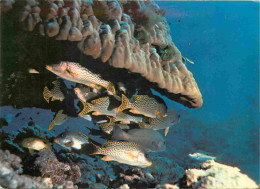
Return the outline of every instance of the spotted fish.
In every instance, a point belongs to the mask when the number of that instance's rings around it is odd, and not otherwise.
[[[148,152],[152,152],[165,151],[166,147],[164,139],[162,135],[158,132],[154,130],[150,129],[132,129],[127,132],[123,131],[122,129],[117,126],[115,126],[113,132],[112,140],[123,140],[131,142],[134,142],[140,145]]]
[[[64,97],[64,95],[62,91],[61,90],[61,84],[62,84],[60,80],[57,80],[52,82],[54,86],[52,90],[49,90],[47,86],[46,85],[43,92],[43,96],[45,100],[49,103],[49,99],[51,98],[51,101],[58,100],[63,101]]]
[[[79,114],[79,116],[81,116],[90,112],[94,111],[95,112],[91,114],[94,115],[106,115],[115,116],[116,114],[116,109],[111,110],[108,110],[109,104],[110,106],[110,101],[108,95],[107,97],[103,97],[98,99],[92,100],[91,103],[86,102],[82,102],[84,107],[83,109]]]
[[[70,148],[80,149],[82,149],[81,148],[83,144],[87,144],[89,143],[88,138],[89,135],[87,135],[81,132],[75,131],[66,131],[57,136],[53,141],[60,145],[70,150],[72,149]]]
[[[152,163],[149,159],[148,155],[144,152],[141,146],[135,143],[131,142],[124,141],[120,141],[116,142],[112,141],[110,142],[104,143],[104,148],[100,147],[93,144],[95,148],[95,150],[92,154],[92,155],[96,154],[100,154],[105,155],[102,159],[102,160],[107,161],[116,161],[120,163],[141,167],[143,168],[148,167],[152,165]]]
[[[41,150],[45,148],[49,149],[51,152],[51,147],[48,141],[44,139],[31,137],[29,138],[27,138],[22,141],[22,146],[28,148],[28,149],[31,154],[33,154],[34,150],[40,151]]]
[[[167,115],[168,116],[162,117],[159,115],[158,114],[156,118],[149,118],[149,124],[142,122],[138,123],[140,128],[151,129],[156,130],[165,129],[165,136],[166,136],[169,130],[169,128],[178,122],[180,118],[180,114],[178,114],[175,110],[171,109],[173,110],[168,110]]]
[[[100,129],[104,132],[108,134],[112,134],[111,133],[113,130],[114,126],[117,126],[121,128],[122,129],[129,129],[129,126],[126,124],[119,124],[115,123],[113,118],[109,117],[109,122],[105,123],[99,124]]]
[[[60,125],[64,123],[67,119],[67,115],[65,114],[63,114],[63,110],[59,110],[50,124],[48,129],[50,130],[56,125]]]
[[[122,104],[118,107],[117,112],[120,112],[126,109],[131,109],[128,111],[134,114],[141,114],[148,117],[155,118],[156,118],[156,114],[157,112],[163,116],[166,114],[167,108],[163,103],[159,103],[155,98],[150,97],[147,95],[134,95],[132,96],[133,100],[133,102],[130,102],[128,98],[124,95],[122,93]]]
[[[99,90],[101,86],[107,89],[107,91],[111,94],[115,94],[115,90],[114,86],[111,82],[103,80],[99,75],[94,73],[87,69],[88,68],[83,67],[77,63],[73,62],[60,62],[59,64],[49,65],[46,66],[46,69],[63,78],[70,81],[83,84],[95,89]]]

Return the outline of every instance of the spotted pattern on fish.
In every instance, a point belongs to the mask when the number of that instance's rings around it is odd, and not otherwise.
[[[58,100],[63,101],[64,97],[64,95],[62,91],[61,90],[61,81],[59,80],[57,80],[51,83],[55,84],[54,85],[53,89],[51,90],[50,91],[46,85],[43,92],[43,96],[45,100],[49,103],[49,99],[51,98],[51,101]]]
[[[80,83],[99,90],[100,89],[99,85],[107,89],[110,93],[115,94],[115,90],[114,86],[111,82],[103,80],[99,75],[92,72],[86,68],[81,66],[80,64],[73,62],[60,62],[60,64],[49,65],[45,68],[57,75],[65,79],[78,83]]]
[[[130,109],[129,111],[132,113],[137,114],[141,114],[148,117],[155,118],[156,118],[156,112],[158,112],[159,111],[162,116],[166,114],[167,108],[163,103],[159,103],[155,98],[150,97],[147,95],[134,95],[132,96],[133,100],[132,104],[125,95],[122,94],[122,104],[118,107],[117,112],[120,112],[126,109]]]
[[[139,123],[138,123],[140,128],[152,129],[155,130],[166,129],[172,126],[178,122],[180,118],[180,116],[176,111],[172,109],[167,112],[167,116],[163,117],[158,116],[155,118],[149,118],[149,122],[148,124],[143,122]],[[166,132],[168,132],[167,130]],[[167,133],[166,134],[167,136]]]
[[[95,112],[91,114],[94,115],[108,115],[112,116],[116,115],[116,110],[113,110],[109,111],[108,109],[110,102],[108,95],[107,97],[103,97],[98,99],[92,100],[91,103],[86,102],[82,102],[84,107],[82,111],[79,114],[79,116],[86,114],[92,111],[94,111]]]

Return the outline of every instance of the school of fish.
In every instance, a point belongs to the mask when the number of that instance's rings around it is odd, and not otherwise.
[[[62,103],[65,98],[73,97],[78,103],[78,116],[86,120],[91,121],[97,125],[98,132],[108,135],[107,141],[102,145],[94,143],[90,140],[91,134],[87,134],[77,131],[65,131],[55,137],[54,142],[68,150],[80,150],[85,146],[91,146],[91,150],[84,152],[88,155],[102,155],[102,160],[107,161],[116,161],[120,163],[143,168],[154,166],[156,161],[152,161],[149,157],[148,153],[153,152],[161,152],[166,150],[166,142],[165,137],[169,131],[169,128],[178,123],[180,119],[179,113],[172,109],[168,110],[167,106],[161,98],[152,94],[140,94],[138,93],[130,96],[123,82],[119,82],[114,85],[111,81],[107,81],[98,74],[94,73],[78,63],[72,62],[59,62],[58,64],[48,65],[45,68],[56,75],[57,79],[43,89],[43,97],[50,107],[56,99]],[[30,152],[47,148],[51,150],[51,146],[44,139],[35,137],[26,139],[22,143],[23,147],[28,148]],[[55,125],[61,127],[70,118],[63,109],[59,109],[54,116],[49,126],[50,131]],[[70,90],[65,86],[66,81],[75,82]],[[165,129],[164,137],[158,130]],[[32,74],[38,73],[32,69],[28,72]]]

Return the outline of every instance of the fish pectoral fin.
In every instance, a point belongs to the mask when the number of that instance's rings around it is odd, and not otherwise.
[[[73,77],[77,77],[80,76],[76,73],[72,72],[68,70],[66,70],[69,74],[69,75]]]
[[[92,115],[98,116],[99,115],[104,115],[99,112],[93,112]]]
[[[165,136],[168,134],[170,127],[167,127],[165,130]]]
[[[131,152],[126,152],[126,153],[131,159],[136,160],[137,160],[138,156],[134,154]]]
[[[62,103],[63,99],[62,98],[59,99]]]
[[[51,101],[54,101],[56,99],[53,97],[52,96]]]
[[[160,111],[158,110],[154,113],[156,113],[156,117],[159,119],[163,119],[164,117]]]
[[[113,161],[115,160],[111,157],[109,156],[105,156],[101,158],[101,160],[106,161]]]
[[[132,109],[128,111],[134,114],[139,114],[141,113],[136,110]]]

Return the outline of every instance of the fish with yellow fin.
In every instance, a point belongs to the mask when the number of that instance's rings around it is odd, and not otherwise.
[[[64,123],[67,119],[67,115],[65,114],[63,114],[63,110],[59,110],[50,124],[48,129],[50,130],[56,125],[60,125]]]
[[[126,141],[118,141],[116,142],[114,141],[103,143],[104,147],[100,147],[92,143],[95,149],[93,153],[91,155],[99,154],[106,155],[100,160],[107,161],[116,161],[120,163],[141,167],[143,168],[148,167],[152,165],[152,163],[149,159],[149,156],[143,150],[141,146],[135,143]]]
[[[140,122],[138,123],[140,128],[151,129],[156,130],[165,129],[165,136],[166,136],[169,130],[169,128],[178,122],[179,122],[180,118],[180,114],[179,114],[174,110],[172,109],[167,111],[167,115],[168,116],[162,117],[158,114],[156,118],[149,118],[149,123]]]
[[[51,101],[58,100],[63,101],[64,97],[65,98],[63,93],[61,89],[61,81],[59,80],[55,80],[57,81],[53,81],[52,83],[54,86],[52,90],[49,90],[47,86],[46,85],[43,92],[43,96],[45,100],[49,103],[49,99],[51,98]]]
[[[155,118],[156,118],[156,112],[158,112],[163,116],[166,114],[167,108],[165,104],[161,103],[160,103],[154,98],[150,97],[147,95],[134,95],[132,96],[133,100],[133,102],[129,102],[131,101],[123,94],[122,95],[122,104],[118,107],[117,112],[117,113],[122,111],[126,109],[131,109],[128,111],[134,114],[141,114],[148,117]]]
[[[110,100],[108,96],[106,97],[102,97],[91,101],[91,103],[85,102],[82,101],[84,107],[83,110],[77,115],[81,116],[88,113],[93,111],[92,115],[106,115],[115,116],[116,114],[116,108],[111,110],[108,110],[108,108],[110,104]]]
[[[109,122],[105,123],[99,124],[100,129],[104,132],[108,134],[111,134],[112,130],[113,132],[114,126],[117,126],[121,128],[122,129],[129,129],[129,126],[126,124],[118,124],[113,121],[115,121],[114,118],[109,117]]]
[[[100,75],[96,74],[92,72],[86,68],[81,66],[79,63],[71,62],[63,62],[63,61],[58,64],[48,65],[47,64],[46,69],[63,78],[70,81],[83,84],[95,89],[99,90],[101,86],[105,88],[106,88],[110,95],[111,94],[116,94],[114,86],[110,81],[107,81],[101,78]]]
[[[27,138],[22,141],[22,146],[28,148],[29,152],[33,155],[34,150],[40,151],[41,150],[45,148],[49,149],[51,152],[51,147],[48,141],[44,139],[31,137],[29,138]]]
[[[81,148],[83,144],[87,144],[89,143],[88,138],[89,140],[88,134],[85,134],[81,132],[75,131],[66,131],[57,136],[53,141],[60,145],[70,150],[72,149],[70,148],[80,149],[82,149]]]
[[[91,91],[88,87],[84,86],[77,86],[79,87],[75,87],[74,90],[75,93],[79,100],[82,101],[86,102],[87,100],[95,98],[98,94],[94,92]]]

